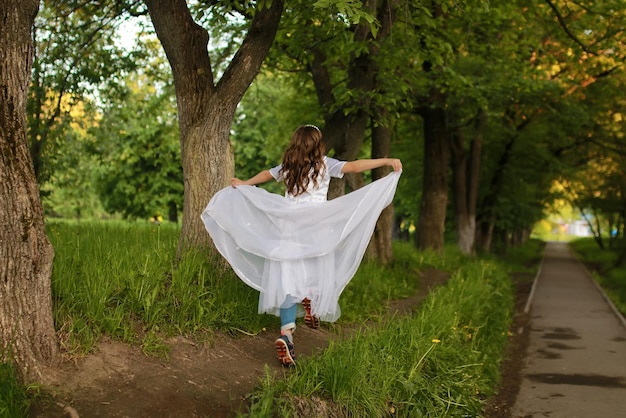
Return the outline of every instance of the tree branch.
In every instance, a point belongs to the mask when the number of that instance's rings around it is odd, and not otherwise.
[[[593,55],[598,55],[589,49],[588,46],[583,43],[574,33],[570,31],[563,17],[554,3],[550,0],[544,0],[548,5],[554,12],[556,16],[559,23],[567,35],[575,42],[586,52]]]

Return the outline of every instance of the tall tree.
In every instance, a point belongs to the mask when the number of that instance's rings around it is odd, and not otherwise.
[[[487,118],[484,110],[480,109],[475,119],[475,133],[467,150],[465,143],[465,133],[460,127],[456,128],[451,140],[453,183],[453,195],[455,206],[455,216],[457,236],[457,245],[463,254],[473,254],[476,229],[476,211],[478,195],[482,140]]]
[[[371,157],[389,156],[393,117],[397,111],[393,107],[395,96],[384,93],[392,87],[387,71],[396,70],[392,63],[385,62],[383,57],[390,58],[396,46],[389,38],[400,2],[393,0],[362,0],[352,4],[358,5],[359,11],[354,11],[354,20],[346,19],[345,14],[322,9],[292,10],[286,14],[276,48],[278,67],[287,66],[291,69],[308,73],[313,83],[324,122],[322,129],[327,150],[334,152],[334,157],[345,160],[353,160],[367,153],[361,149],[371,133]],[[367,256],[384,263],[392,259],[391,240],[393,225],[393,207],[384,210],[379,220]],[[329,193],[331,198],[345,193],[346,183],[349,189],[356,189],[364,184],[363,174],[345,175],[344,180],[333,179]],[[387,175],[387,168],[373,172],[373,179]]]
[[[252,14],[247,34],[219,79],[207,50],[209,39],[208,31],[195,22],[185,0],[160,1],[156,0],[145,0],[151,20],[169,61],[173,73],[179,117],[179,126],[184,182],[184,199],[182,229],[179,245],[179,252],[190,246],[208,246],[209,238],[200,219],[200,214],[213,194],[227,185],[234,172],[234,164],[229,135],[237,106],[256,75],[274,39],[283,9],[283,1],[257,2],[248,9],[241,10],[246,17]],[[242,3],[223,2],[235,8]]]
[[[424,61],[422,66],[427,78],[431,80],[427,93],[416,100],[420,103],[417,107],[418,112],[424,121],[424,169],[422,189],[422,197],[415,235],[416,246],[421,249],[430,249],[439,250],[443,249],[446,214],[448,199],[451,130],[449,125],[445,103],[446,99],[446,92],[442,85],[444,65],[446,61],[445,54],[438,55],[436,51],[431,51],[432,56]],[[434,21],[445,21],[444,14],[443,2],[439,0],[432,0],[426,4]],[[422,43],[427,46],[427,34],[424,34]]]
[[[29,382],[41,379],[43,368],[53,362],[58,356],[58,347],[53,324],[51,292],[51,274],[54,251],[45,233],[42,206],[27,143],[26,103],[34,52],[32,29],[39,5],[38,0],[1,0],[0,5],[0,127],[0,226],[0,283],[0,355],[3,361],[10,360],[14,362],[23,381]]]

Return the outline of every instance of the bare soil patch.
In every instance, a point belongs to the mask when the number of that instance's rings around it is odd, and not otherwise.
[[[277,330],[268,330],[254,336],[233,337],[217,333],[210,344],[197,342],[180,336],[166,341],[171,348],[169,362],[146,356],[139,347],[108,339],[101,341],[95,353],[74,362],[66,362],[48,376],[53,385],[46,389],[51,395],[48,399],[35,403],[30,416],[42,418],[70,417],[74,418],[105,417],[109,418],[232,417],[247,410],[249,403],[248,396],[264,373],[284,374],[290,372],[278,364],[273,345]],[[516,328],[522,326],[528,320],[517,314],[506,362],[503,367],[504,379],[500,392],[490,403],[486,418],[506,418],[519,390],[519,368],[525,353],[524,333],[518,334]],[[447,281],[448,275],[435,269],[422,272],[419,290],[413,297],[391,303],[389,309],[390,315],[409,313],[418,306],[432,288]],[[297,356],[304,357],[325,349],[332,338],[337,338],[337,333],[323,326],[316,331],[301,325],[296,332]],[[522,295],[518,302],[522,311],[530,286],[521,289]]]

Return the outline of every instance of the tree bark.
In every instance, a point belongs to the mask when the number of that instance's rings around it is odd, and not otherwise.
[[[393,203],[383,210],[376,224],[374,232],[368,248],[367,254],[368,258],[374,258],[383,264],[389,264],[393,259],[392,243],[394,220],[393,216],[394,212],[393,207]],[[372,128],[372,158],[390,157],[391,147],[391,127],[386,125],[378,124]],[[372,180],[374,181],[387,175],[390,171],[389,167],[383,167],[372,170]],[[381,110],[379,116],[383,119],[386,113]]]
[[[432,106],[425,106],[419,110],[424,121],[424,147],[423,186],[422,197],[416,230],[415,241],[417,248],[423,249],[443,250],[446,213],[448,200],[448,184],[450,157],[450,141],[445,110],[438,105],[442,102],[441,92],[433,88],[429,102]]]
[[[26,101],[34,53],[32,29],[39,5],[37,0],[0,1],[0,103],[0,261],[0,361],[13,361],[20,378],[25,383],[41,381],[45,367],[51,365],[58,357],[58,346],[53,323],[51,291],[51,276],[54,251],[46,235],[42,206],[27,142]]]
[[[465,149],[463,133],[461,128],[457,129],[452,142],[452,167],[454,180],[453,184],[456,218],[457,244],[463,254],[473,254],[476,235],[476,212],[480,170],[482,139],[484,128],[486,124],[486,113],[481,110],[477,116],[475,125],[476,129],[475,135],[470,145],[468,154]]]
[[[445,223],[448,198],[448,184],[450,156],[450,137],[445,106],[445,97],[443,92],[434,84],[430,89],[427,97],[419,97],[417,101],[424,104],[417,109],[424,122],[424,153],[422,198],[416,227],[415,242],[418,249],[423,249],[443,250]],[[427,59],[422,65],[424,72],[434,79],[441,68]],[[443,14],[442,4],[438,1],[431,1],[429,6],[433,19],[442,18]]]
[[[210,239],[201,221],[200,214],[212,196],[223,187],[227,186],[234,173],[234,160],[229,137],[236,107],[256,75],[274,39],[283,8],[283,0],[273,0],[270,6],[257,10],[244,40],[219,81],[215,82],[211,62],[207,50],[209,37],[207,31],[194,22],[185,0],[160,1],[156,0],[145,0],[154,27],[172,68],[178,106],[182,162],[184,179],[184,200],[182,226],[178,250],[179,254],[189,247],[210,247]]]

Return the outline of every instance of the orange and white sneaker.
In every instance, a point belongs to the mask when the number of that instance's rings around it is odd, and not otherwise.
[[[278,354],[278,358],[282,365],[287,366],[295,366],[295,357],[294,345],[289,339],[286,335],[282,335],[275,340],[275,346]]]
[[[308,298],[304,298],[302,302],[302,305],[305,311],[305,318],[304,316],[305,324],[310,328],[315,329],[319,328],[320,325],[320,321],[318,317],[312,315],[311,312],[311,302]]]

